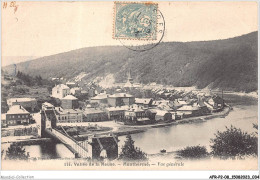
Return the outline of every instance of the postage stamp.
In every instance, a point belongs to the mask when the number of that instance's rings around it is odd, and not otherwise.
[[[127,39],[150,40],[156,40],[157,36],[156,37],[157,27],[157,14],[158,4],[154,3],[146,2],[147,3],[141,2],[115,2],[114,5],[114,15],[113,38],[118,39]]]

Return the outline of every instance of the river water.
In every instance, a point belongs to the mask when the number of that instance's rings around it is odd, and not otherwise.
[[[253,127],[253,123],[257,123],[258,117],[257,99],[251,97],[234,95],[230,94],[226,94],[224,98],[227,104],[231,105],[234,109],[224,118],[218,118],[210,119],[205,122],[198,123],[182,124],[171,126],[159,128],[154,128],[150,129],[143,133],[135,134],[132,135],[133,140],[135,141],[135,145],[148,154],[154,154],[159,153],[161,149],[165,149],[169,152],[181,149],[187,146],[192,146],[199,145],[206,146],[209,151],[210,149],[210,139],[215,137],[215,132],[225,130],[225,126],[230,127],[231,125],[235,127],[240,128],[245,131],[250,133],[256,131]],[[125,137],[120,137],[120,145],[124,144]]]
[[[230,94],[226,94],[224,97],[227,103],[231,105],[234,109],[224,118],[218,118],[207,120],[206,122],[185,124],[176,125],[165,127],[158,128],[154,128],[150,129],[145,132],[137,134],[133,134],[132,137],[135,142],[135,146],[139,147],[140,149],[148,154],[154,154],[159,153],[161,149],[165,149],[169,152],[181,149],[187,146],[201,145],[205,146],[210,150],[210,139],[214,137],[214,134],[218,131],[224,131],[226,126],[229,127],[232,125],[245,131],[250,133],[255,131],[253,128],[253,123],[257,123],[258,117],[257,99],[252,97],[235,95]],[[30,152],[30,156],[32,157],[49,158],[53,159],[60,158],[68,158],[73,157],[73,154],[62,144],[49,143],[45,145],[38,145],[24,146],[26,152]],[[125,140],[125,136],[121,136],[119,139],[119,153]]]

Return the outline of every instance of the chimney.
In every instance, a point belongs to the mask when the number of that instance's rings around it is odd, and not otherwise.
[[[21,105],[19,107],[21,110]]]

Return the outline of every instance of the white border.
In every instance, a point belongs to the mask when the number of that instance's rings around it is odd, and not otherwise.
[[[4,171],[0,170],[0,179],[12,179],[114,179],[112,180],[119,179],[208,179],[212,175],[216,175],[216,176],[220,175],[224,176],[228,175],[230,177],[233,175],[250,175],[251,177],[254,175],[259,175],[259,171]],[[260,8],[259,4],[259,0],[255,0],[254,2],[258,2],[258,28],[260,23],[259,12]],[[260,47],[259,49],[259,27],[258,30],[258,65],[260,61],[259,58]],[[260,89],[259,80],[260,79],[259,72],[259,66],[258,69],[258,90]],[[220,1],[218,0],[188,0],[191,1]],[[43,0],[46,1],[70,1],[68,0]],[[258,153],[260,148],[260,141],[258,137]],[[259,156],[258,157],[258,170],[260,169]],[[2,41],[1,31],[2,27],[2,23],[1,22],[0,36]],[[260,109],[258,105],[258,116],[260,116]],[[1,4],[4,1],[10,2],[11,0],[1,0]],[[161,1],[170,1],[168,0],[154,0],[158,2]],[[113,1],[111,0],[95,0],[98,1]],[[17,0],[20,1],[34,1],[32,0]],[[2,56],[0,56],[0,63],[2,60]],[[258,96],[258,103],[259,105],[260,100]],[[1,6],[0,13],[3,11]],[[82,1],[90,1],[88,0],[79,0]],[[241,0],[232,0],[235,1],[243,1]],[[1,140],[1,132],[0,134],[0,142]],[[242,0],[245,1],[250,1],[248,0]],[[141,0],[134,0],[139,1]],[[1,53],[2,55],[2,48]],[[259,118],[258,123],[259,125]],[[1,169],[1,163],[0,166]]]

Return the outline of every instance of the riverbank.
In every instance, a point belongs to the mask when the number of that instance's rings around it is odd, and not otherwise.
[[[54,141],[50,138],[36,138],[32,139],[31,137],[25,137],[27,138],[17,139],[12,139],[14,140],[6,139],[2,138],[1,143],[2,144],[16,143],[23,146],[32,145],[36,145],[52,142]]]
[[[227,116],[232,109],[230,106],[226,106],[222,111],[214,113],[215,114],[205,115],[206,116],[192,117],[183,119],[168,123],[154,124],[134,126],[130,125],[123,125],[126,127],[143,128],[155,128],[169,126],[173,125],[189,123],[196,122],[202,122],[211,119],[219,117],[223,117]]]
[[[97,133],[94,135],[103,135],[107,134],[112,133],[118,136],[123,136],[129,134],[134,134],[144,132],[149,129],[152,128],[158,128],[163,127],[176,125],[180,124],[193,123],[197,123],[204,122],[211,119],[220,117],[224,117],[227,116],[232,109],[233,108],[227,105],[221,112],[216,112],[216,113],[204,116],[194,117],[186,118],[181,120],[175,121],[168,123],[153,124],[145,125],[119,125],[111,130],[113,131]],[[81,140],[85,139],[91,134],[87,134],[85,135],[81,135]]]
[[[115,125],[112,130],[98,133],[94,133],[96,135],[104,135],[112,133],[117,136],[124,136],[130,134],[142,133],[151,128],[157,128],[176,125],[180,124],[193,123],[197,123],[204,122],[210,119],[227,116],[229,112],[230,112],[232,108],[230,106],[226,106],[223,110],[223,111],[219,112],[209,115],[197,117],[192,117],[168,123],[153,124],[147,125],[134,125],[136,126],[128,125]],[[33,145],[38,144],[44,142],[48,142],[52,139],[46,138],[41,138],[33,139],[30,137],[25,138],[27,139],[18,139],[10,140],[3,138],[1,143],[10,143],[17,142],[21,144],[22,145]],[[73,138],[78,141],[82,141],[88,139],[88,136],[92,135],[94,134],[93,133],[89,133],[87,134],[80,135],[78,136],[74,136]],[[22,137],[17,137],[20,138]]]

